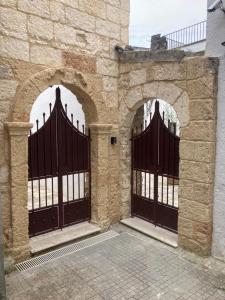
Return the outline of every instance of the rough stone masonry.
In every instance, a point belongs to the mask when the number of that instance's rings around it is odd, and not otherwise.
[[[99,224],[103,230],[107,230],[109,226],[130,214],[130,147],[129,143],[131,124],[136,111],[149,99],[160,98],[172,104],[178,115],[181,125],[179,209],[179,225],[178,234],[180,247],[186,248],[201,255],[211,255],[212,218],[215,152],[215,143],[217,80],[217,60],[203,56],[192,57],[180,51],[160,53],[127,51],[119,57],[114,49],[116,45],[125,46],[128,42],[129,10],[129,0],[0,0],[0,179],[0,190],[4,204],[3,217],[6,252],[17,260],[21,260],[30,256],[29,247],[27,197],[27,136],[30,128],[29,117],[32,106],[39,94],[51,85],[62,84],[74,93],[82,105],[92,136],[91,158],[92,162],[92,222]],[[118,136],[118,145],[111,146],[109,141],[111,136]]]

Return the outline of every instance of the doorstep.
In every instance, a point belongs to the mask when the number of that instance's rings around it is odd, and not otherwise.
[[[144,234],[155,239],[168,245],[174,248],[178,248],[178,239],[177,234],[174,233],[159,227],[157,227],[151,223],[148,222],[136,217],[132,217],[134,218],[129,218],[119,221],[123,224]]]
[[[36,255],[46,251],[68,243],[83,239],[84,238],[89,237],[95,234],[100,233],[101,229],[101,228],[95,225],[88,222],[83,222],[81,223],[67,227],[47,233],[34,237],[30,238],[30,251],[32,255]]]

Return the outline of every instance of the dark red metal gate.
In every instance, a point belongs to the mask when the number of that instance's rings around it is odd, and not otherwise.
[[[176,134],[176,124],[168,122],[168,129],[164,122],[164,112],[162,119],[159,109],[159,102],[155,101],[155,113],[148,126],[140,133],[132,131],[132,136],[131,140],[132,148],[132,165],[131,182],[132,186],[131,193],[131,212],[132,216],[136,216],[175,232],[177,231],[178,215],[178,194],[179,172],[179,144],[180,138]]]
[[[44,125],[39,129],[38,127],[39,123],[37,119],[37,131],[29,136],[28,141],[28,154],[29,176],[28,198],[29,220],[29,235],[32,236],[67,226],[84,221],[90,220],[91,214],[91,179],[90,156],[90,131],[86,136],[84,125],[82,127],[82,133],[79,129],[79,123],[77,120],[77,129],[73,124],[73,116],[71,113],[71,121],[67,115],[67,105],[64,110],[61,100],[60,89],[56,88],[56,100],[53,110],[50,103],[50,116],[45,123],[45,112],[43,116]]]

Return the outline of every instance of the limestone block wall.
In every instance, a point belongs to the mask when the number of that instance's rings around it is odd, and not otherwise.
[[[111,147],[110,142],[110,135],[118,135],[118,87],[119,63],[114,48],[116,44],[124,45],[128,44],[129,0],[11,0],[7,1],[1,0],[0,5],[0,142],[0,190],[4,204],[4,232],[6,244],[10,249],[15,248],[16,255],[23,250],[27,242],[27,229],[22,230],[23,237],[20,236],[20,244],[15,239],[12,232],[13,224],[17,224],[19,217],[27,224],[27,216],[24,218],[27,198],[26,186],[18,190],[11,173],[13,157],[12,146],[15,142],[15,138],[10,134],[10,127],[29,128],[29,116],[32,105],[38,95],[52,84],[63,84],[78,96],[78,100],[82,103],[89,125],[93,125],[93,143],[92,161],[94,169],[93,177],[98,187],[102,184],[99,175],[104,169],[107,187],[99,192],[93,188],[93,201],[98,198],[98,202],[93,205],[93,219],[105,229],[112,221],[118,221],[120,217],[119,207],[118,182],[118,145]],[[101,218],[97,206],[102,207],[100,200],[108,202],[109,188],[114,196],[110,198],[112,208]],[[24,213],[19,216],[13,213],[13,209],[21,206]],[[19,195],[14,201],[15,205],[12,204],[12,191],[17,190]],[[97,157],[106,150],[107,163]],[[26,174],[27,166],[27,162],[26,158],[21,164],[21,168]],[[22,129],[23,142],[26,143],[26,136],[25,129]],[[28,179],[25,173],[23,183]],[[22,145],[26,153],[26,144]],[[109,161],[108,156],[112,157]],[[14,124],[5,124],[9,122]]]
[[[121,56],[119,88],[120,106],[120,133],[121,147],[120,152],[121,184],[122,218],[130,216],[130,142],[131,126],[136,111],[148,100],[156,98],[162,99],[171,104],[177,113],[181,126],[180,159],[179,206],[178,238],[180,246],[201,255],[209,255],[211,251],[213,203],[214,171],[215,162],[216,120],[217,70],[218,64],[217,60],[204,57],[181,57],[181,53],[170,52],[155,54],[149,60],[150,53],[127,53]]]
[[[181,123],[180,171],[179,245],[202,255],[211,254],[212,212],[214,176],[217,76],[217,60],[204,57],[186,57],[183,51],[161,52],[163,53],[126,51],[119,58],[113,48],[117,44],[123,46],[128,43],[129,0],[0,0],[0,185],[4,208],[3,214],[5,245],[17,261],[29,256],[27,196],[27,137],[30,126],[29,117],[33,103],[42,91],[55,84],[62,84],[73,92],[81,103],[91,130],[92,198],[92,221],[98,223],[104,231],[114,222],[130,215],[130,130],[136,110],[146,101],[158,97],[172,104]],[[115,146],[110,144],[110,136],[118,136],[118,142]]]

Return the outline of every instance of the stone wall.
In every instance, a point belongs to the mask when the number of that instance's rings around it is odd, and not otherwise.
[[[172,105],[176,112],[181,125],[180,162],[179,203],[178,237],[180,246],[201,255],[209,255],[211,251],[213,198],[214,175],[216,111],[216,100],[217,90],[216,86],[217,70],[217,60],[204,57],[187,57],[181,58],[181,53],[172,52],[154,54],[150,61],[145,57],[152,56],[151,53],[124,53],[121,57],[119,86],[120,104],[120,134],[121,148],[120,155],[122,216],[126,219],[130,214],[130,129],[136,111],[148,100],[158,98],[166,101]]]
[[[93,180],[93,220],[106,229],[112,221],[117,222],[120,218],[118,187],[118,144],[112,147],[109,142],[111,134],[118,135],[118,87],[119,65],[117,55],[114,49],[116,43],[125,46],[128,42],[129,0],[12,0],[8,1],[0,0],[0,149],[0,189],[4,204],[4,233],[6,244],[16,258],[20,259],[28,254],[27,201],[27,137],[29,117],[32,105],[41,92],[53,84],[63,84],[78,96],[78,100],[82,103],[89,125],[93,128],[92,148]],[[21,135],[20,142],[24,152],[24,157],[21,161],[17,156],[18,152],[14,153],[17,135]],[[102,213],[104,203],[108,204],[110,192],[114,195],[110,199],[112,209]],[[21,220],[23,228],[18,236],[16,227]],[[103,152],[106,157],[106,162],[99,157]],[[101,181],[103,172],[106,180],[104,185]],[[16,180],[16,176],[22,177],[20,184]],[[19,166],[13,174],[14,163]]]
[[[82,105],[92,136],[91,152],[92,174],[92,222],[98,223],[104,231],[112,224],[130,215],[130,130],[136,110],[147,100],[158,97],[172,104],[181,123],[181,149],[180,182],[179,245],[202,255],[209,255],[211,248],[213,187],[215,143],[217,61],[206,57],[187,57],[183,51],[161,52],[144,52],[126,51],[119,59],[114,49],[115,44],[122,46],[128,43],[129,0],[8,0],[0,0],[0,143],[0,191],[3,197],[4,210],[3,214],[5,243],[10,253],[17,261],[29,256],[27,196],[27,136],[30,126],[29,117],[32,106],[38,95],[50,86],[56,84],[62,84],[74,93]],[[117,145],[110,145],[110,136],[119,136]]]

